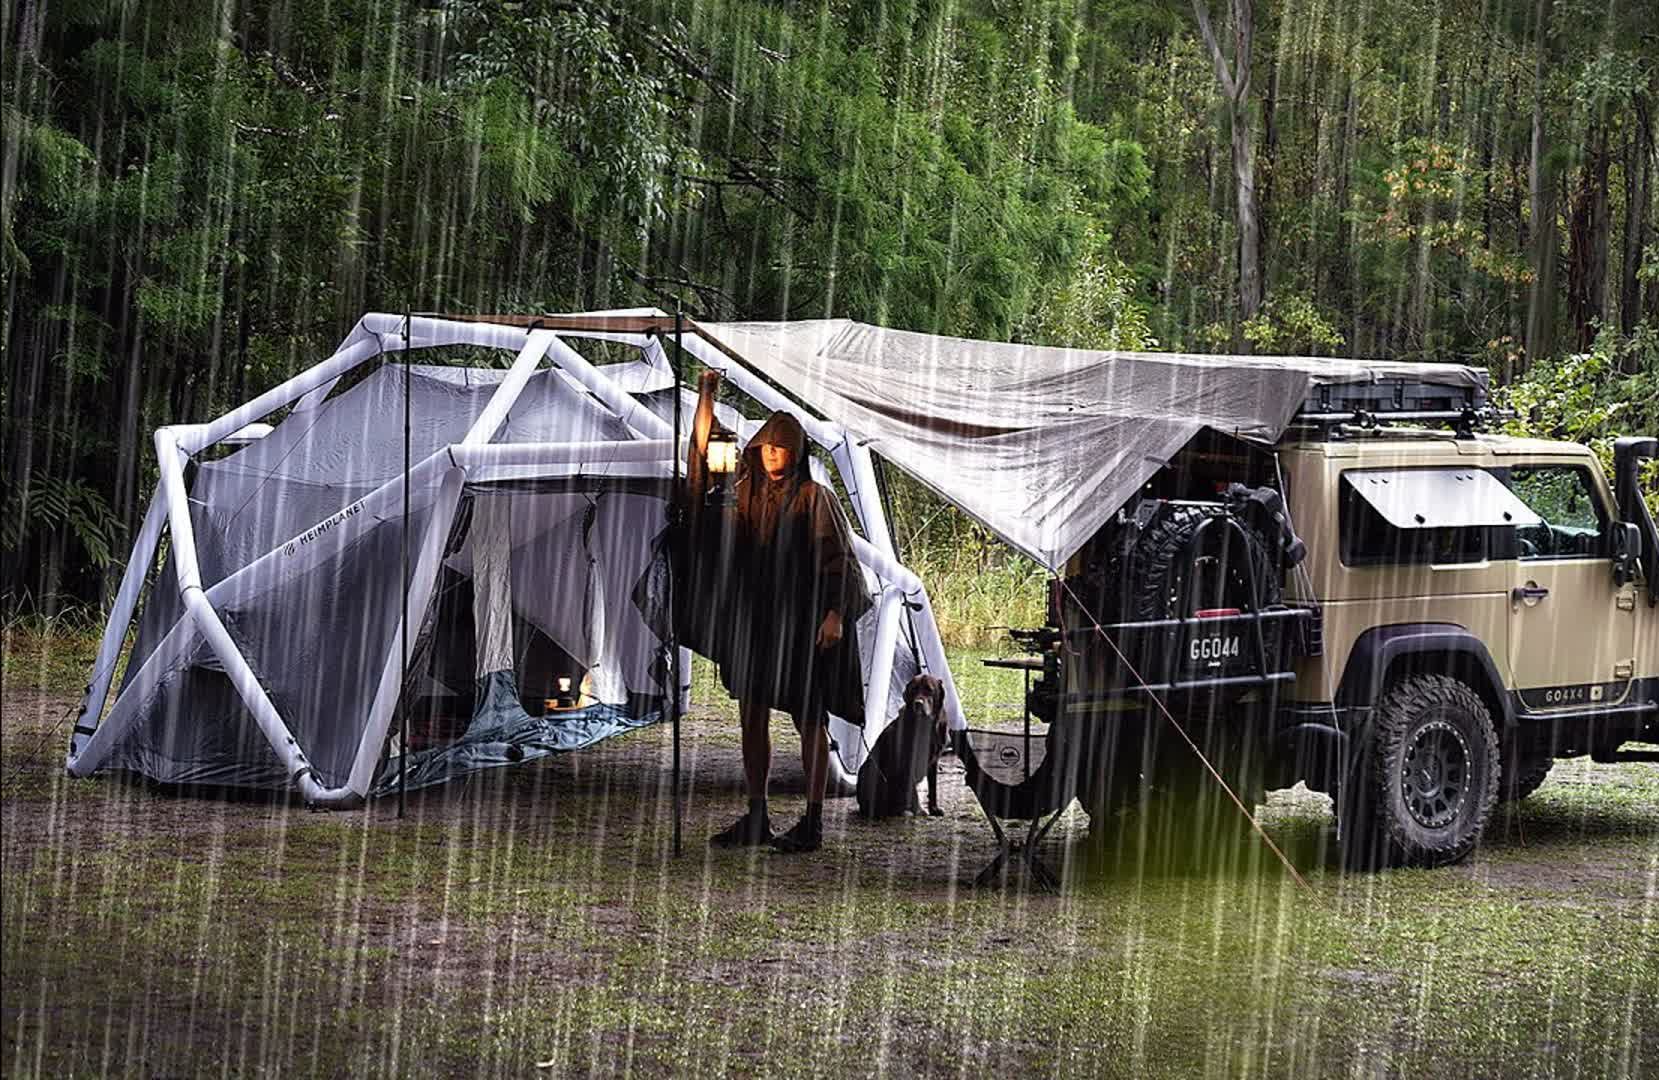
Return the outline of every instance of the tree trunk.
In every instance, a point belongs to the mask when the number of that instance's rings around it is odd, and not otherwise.
[[[1236,196],[1235,209],[1238,236],[1240,319],[1245,322],[1258,314],[1263,302],[1263,287],[1260,254],[1261,238],[1254,155],[1254,137],[1246,107],[1235,101],[1232,120],[1232,155]]]
[[[1231,0],[1235,54],[1230,65],[1214,32],[1205,0],[1193,0],[1194,11],[1204,43],[1210,54],[1220,88],[1229,104],[1235,196],[1239,307],[1238,324],[1251,319],[1259,312],[1264,298],[1260,264],[1260,225],[1256,183],[1254,133],[1249,111],[1249,96],[1254,23],[1253,0]],[[1241,333],[1235,329],[1235,348],[1246,348]]]
[[[1360,347],[1360,305],[1353,301],[1357,289],[1359,257],[1355,237],[1355,224],[1349,212],[1353,149],[1356,145],[1357,135],[1354,65],[1351,59],[1345,73],[1345,91],[1339,139],[1335,156],[1337,172],[1334,205],[1339,215],[1338,234],[1339,258],[1336,262],[1338,277],[1335,290],[1339,305],[1350,312],[1350,344],[1357,351]]]
[[[1553,327],[1555,272],[1558,243],[1556,225],[1556,188],[1554,176],[1547,175],[1548,138],[1544,115],[1544,81],[1549,62],[1548,25],[1551,0],[1535,0],[1535,42],[1536,54],[1529,173],[1529,190],[1531,213],[1530,262],[1533,274],[1529,295],[1524,364],[1529,364],[1553,351]]]
[[[1639,271],[1646,238],[1652,179],[1652,158],[1650,109],[1645,101],[1638,99],[1635,106],[1636,124],[1626,147],[1625,175],[1626,214],[1619,297],[1620,327],[1625,334],[1633,333],[1641,317]]]
[[[1274,52],[1268,92],[1263,104],[1263,152],[1259,167],[1260,172],[1257,213],[1257,272],[1264,283],[1268,272],[1268,248],[1271,241],[1270,229],[1278,133],[1276,114],[1280,85],[1281,66],[1277,52]],[[1317,148],[1317,131],[1313,143]],[[1317,119],[1318,112],[1315,108],[1314,114]]]
[[[1598,324],[1604,315],[1609,231],[1608,188],[1609,160],[1606,125],[1598,122],[1589,133],[1586,160],[1580,172],[1570,211],[1567,299],[1576,349],[1587,351],[1593,344]]]

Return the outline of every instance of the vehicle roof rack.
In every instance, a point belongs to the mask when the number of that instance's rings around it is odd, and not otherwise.
[[[1454,385],[1407,378],[1386,378],[1371,382],[1320,385],[1303,403],[1291,419],[1290,426],[1320,427],[1333,437],[1342,438],[1341,428],[1350,426],[1371,427],[1384,422],[1446,423],[1459,433],[1473,433],[1501,415],[1489,403],[1484,384]]]

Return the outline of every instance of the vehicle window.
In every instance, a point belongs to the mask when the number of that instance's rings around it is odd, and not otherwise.
[[[1519,558],[1524,559],[1553,558],[1596,558],[1605,556],[1608,516],[1597,495],[1588,469],[1582,466],[1543,465],[1510,468],[1507,481],[1512,491],[1543,520],[1540,524],[1516,529]]]
[[[1341,534],[1340,551],[1342,563],[1351,566],[1400,565],[1480,563],[1485,560],[1492,545],[1491,533],[1497,530],[1481,526],[1453,528],[1401,529],[1394,527],[1359,494],[1350,480],[1344,477],[1340,486],[1339,520]]]

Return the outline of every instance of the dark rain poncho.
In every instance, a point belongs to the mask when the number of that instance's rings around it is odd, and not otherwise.
[[[681,641],[718,663],[723,685],[736,698],[790,713],[803,723],[821,722],[826,710],[858,725],[863,723],[862,688],[855,624],[871,605],[845,520],[835,496],[810,479],[805,432],[793,415],[775,412],[744,450],[735,483],[735,506],[727,509],[706,507],[702,494],[708,490],[706,463],[694,455],[687,476],[687,547],[682,558]],[[777,444],[793,451],[792,473],[774,482],[761,465],[760,447]],[[819,651],[816,640],[824,615],[833,609],[842,616],[842,638],[834,647]]]

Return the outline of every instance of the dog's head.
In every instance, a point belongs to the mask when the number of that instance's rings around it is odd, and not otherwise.
[[[946,715],[944,687],[941,680],[929,674],[918,674],[907,683],[904,693],[904,708],[906,716],[911,723],[926,725],[930,731],[931,756],[935,758],[948,742],[948,720]]]

